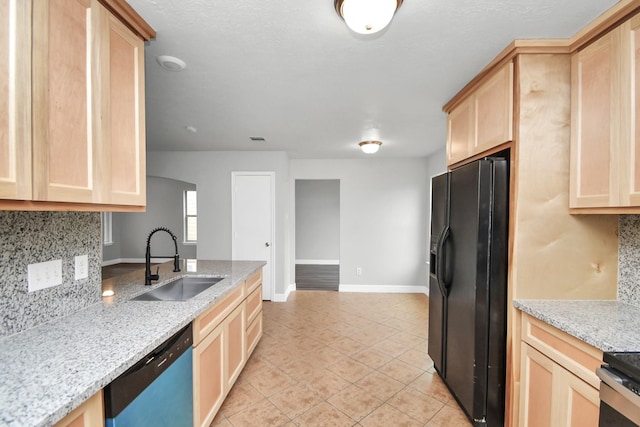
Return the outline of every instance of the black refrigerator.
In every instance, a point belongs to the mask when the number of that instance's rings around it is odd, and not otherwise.
[[[508,209],[509,194],[508,161],[502,158],[485,158],[432,178],[432,202],[430,252],[428,353],[438,373],[475,426],[502,426],[504,421],[507,297]]]

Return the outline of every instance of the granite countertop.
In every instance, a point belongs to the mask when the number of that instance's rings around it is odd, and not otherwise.
[[[149,288],[144,286],[144,270],[116,277],[105,285],[114,289],[115,295],[76,313],[0,340],[0,426],[49,426],[58,421],[203,312],[215,301],[242,283],[246,278],[264,265],[263,261],[208,261],[182,260],[182,272],[172,273],[172,262],[160,265],[160,281]],[[129,301],[132,297],[162,285],[174,278],[183,276],[225,276],[224,280],[188,301]]]
[[[514,300],[514,306],[522,311],[531,315],[605,352],[640,351],[640,308],[631,305],[616,301],[572,300]]]

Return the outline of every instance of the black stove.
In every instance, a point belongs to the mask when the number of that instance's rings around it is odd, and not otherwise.
[[[640,383],[640,352],[613,352],[609,353],[604,353],[603,361],[608,364],[610,368],[615,370],[627,377],[632,381]],[[636,394],[640,394],[637,391]]]
[[[599,422],[600,427],[628,427],[640,425],[640,352],[610,352],[603,355],[604,365],[598,369],[597,373],[601,380],[600,395],[601,400]]]

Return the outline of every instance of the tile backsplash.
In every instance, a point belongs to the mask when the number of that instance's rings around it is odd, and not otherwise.
[[[40,212],[0,211],[0,337],[10,335],[77,311],[101,300],[101,226],[99,213],[73,212]],[[28,264],[57,260],[62,260],[62,285],[28,293],[27,270]],[[75,281],[74,268],[74,256],[88,255],[88,277]]]
[[[625,303],[640,307],[640,215],[619,215],[619,258],[618,281],[618,300]]]

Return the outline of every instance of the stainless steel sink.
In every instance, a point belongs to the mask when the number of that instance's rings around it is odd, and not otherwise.
[[[224,279],[224,277],[182,277],[131,299],[138,301],[186,301],[211,287],[217,283]]]

